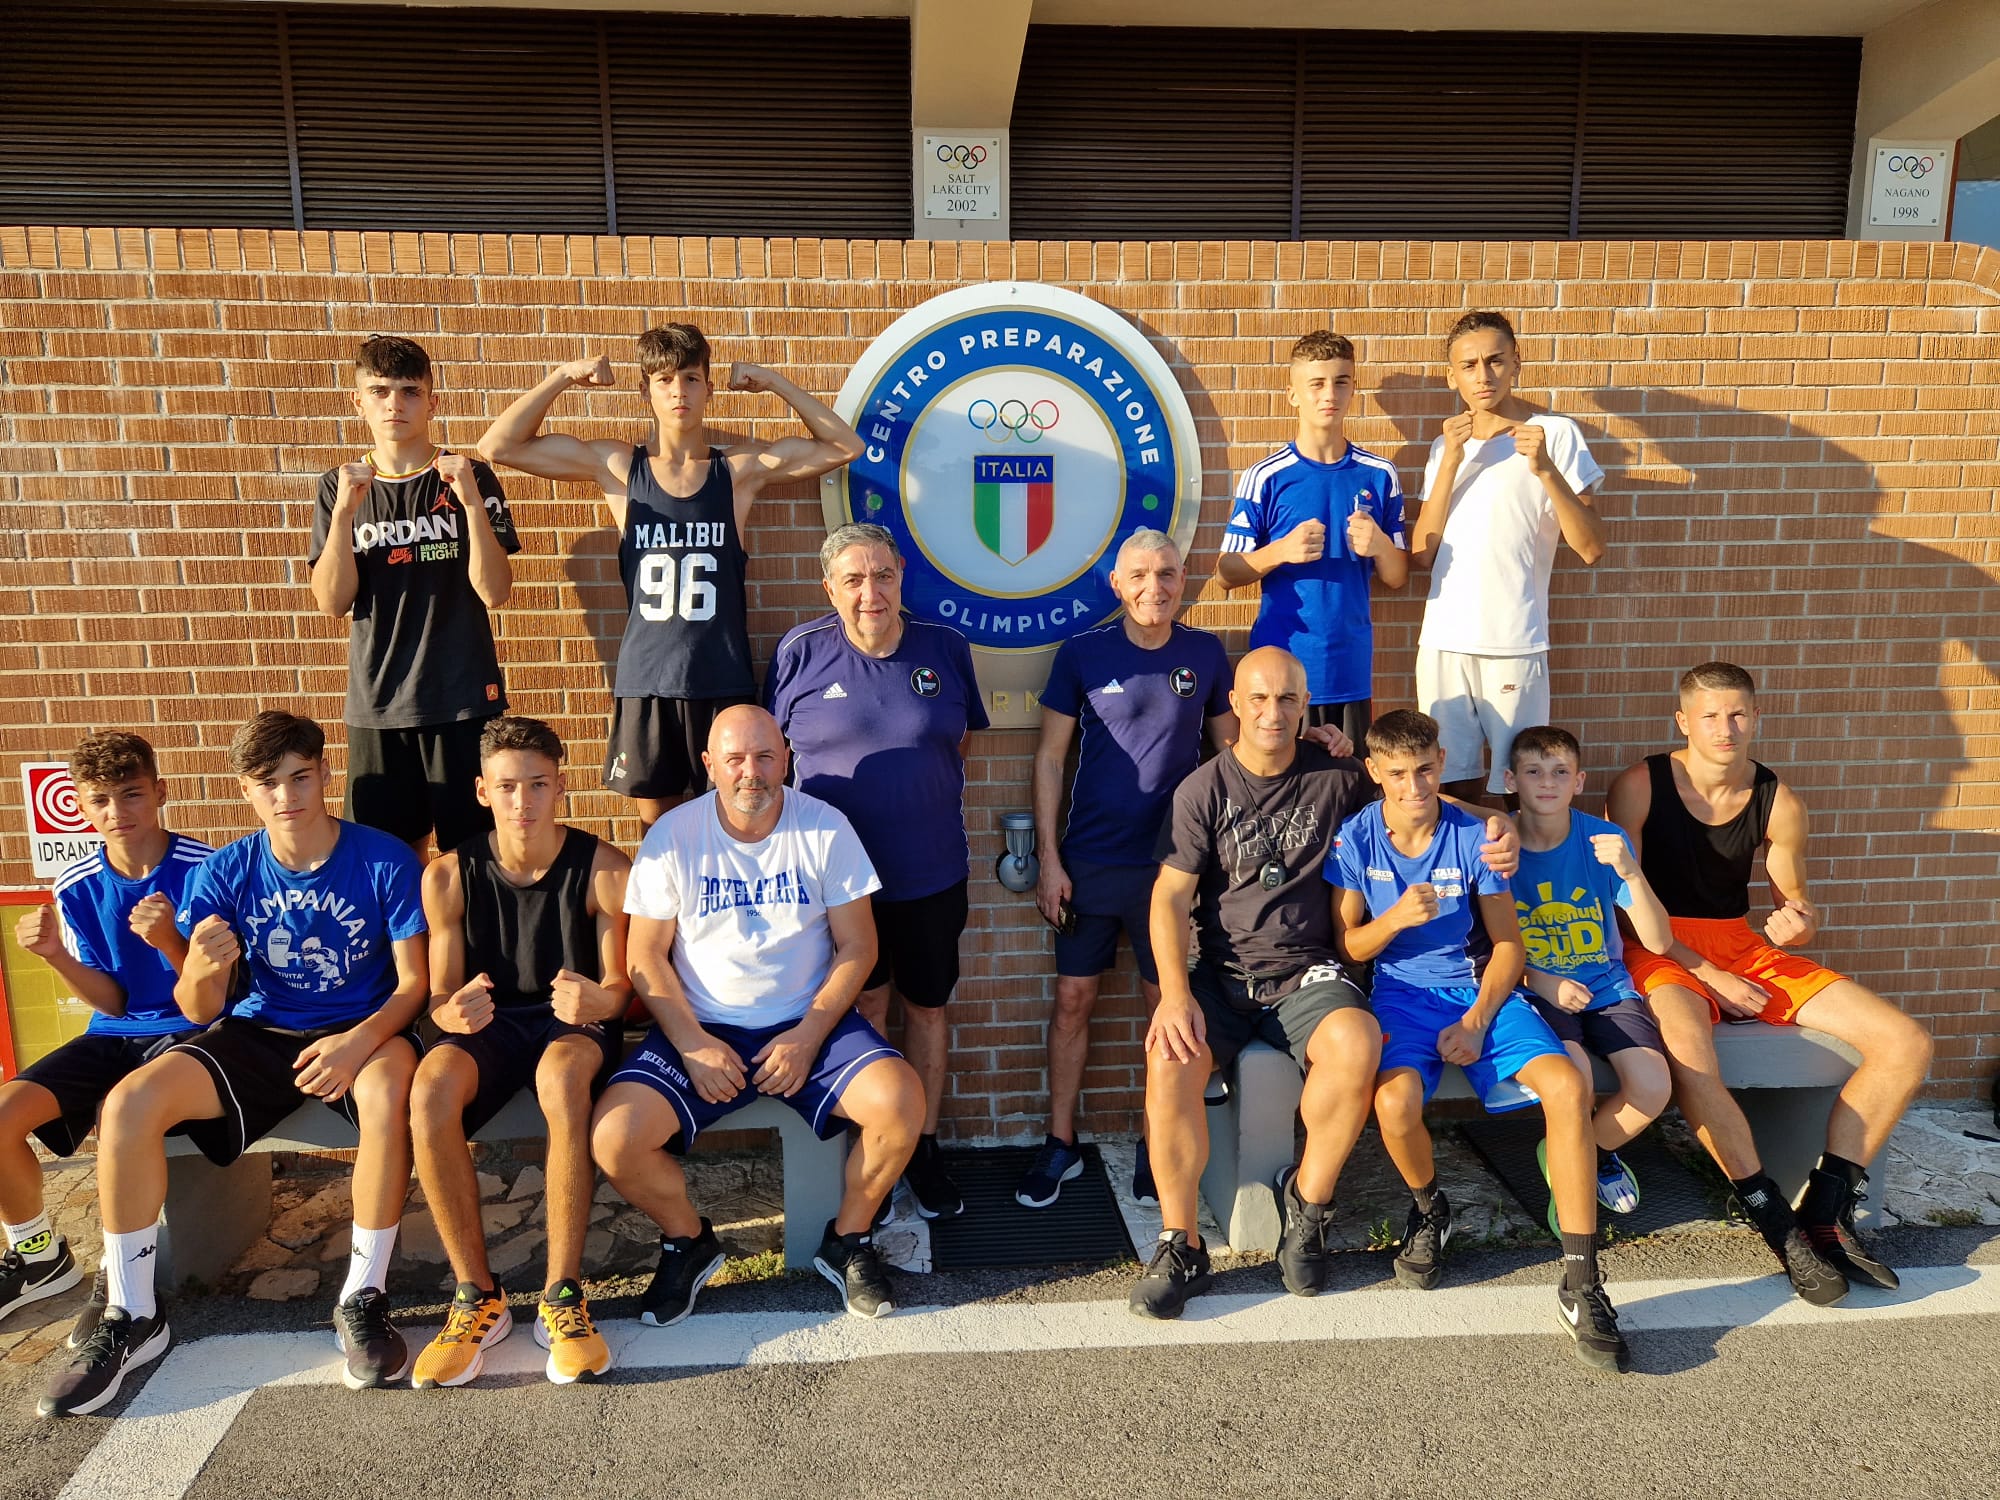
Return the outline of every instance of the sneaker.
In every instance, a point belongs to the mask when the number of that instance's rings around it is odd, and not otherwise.
[[[65,1239],[58,1236],[53,1239],[57,1254],[35,1261],[10,1248],[0,1255],[0,1318],[23,1306],[58,1295],[80,1283],[81,1275]]]
[[[513,1327],[511,1312],[501,1289],[484,1290],[469,1282],[459,1282],[442,1330],[418,1355],[410,1381],[415,1389],[463,1386],[481,1374],[486,1350],[508,1337]]]
[[[1597,1179],[1597,1194],[1600,1205],[1611,1213],[1628,1214],[1636,1209],[1640,1201],[1639,1185],[1634,1174],[1615,1152],[1604,1153],[1600,1161]]]
[[[1026,1208],[1038,1209],[1050,1206],[1057,1200],[1063,1183],[1074,1179],[1084,1171],[1084,1162],[1078,1147],[1051,1134],[1047,1137],[1015,1193],[1016,1201]]]
[[[691,1313],[700,1290],[725,1264],[726,1256],[708,1218],[700,1219],[700,1232],[695,1237],[662,1237],[657,1268],[641,1299],[640,1322],[657,1327],[675,1325]]]
[[[1572,1292],[1566,1284],[1559,1288],[1559,1308],[1565,1325],[1575,1342],[1578,1358],[1595,1369],[1617,1372],[1628,1370],[1630,1361],[1629,1349],[1618,1327],[1618,1315],[1600,1281],[1581,1293]]]
[[[1283,1224],[1275,1256],[1285,1288],[1294,1296],[1315,1297],[1324,1287],[1329,1261],[1326,1238],[1332,1215],[1332,1206],[1305,1203],[1295,1185],[1297,1166],[1287,1166],[1278,1173],[1276,1188]]]
[[[953,1218],[965,1211],[961,1192],[943,1167],[942,1155],[933,1137],[922,1140],[904,1172],[904,1178],[916,1199],[920,1214],[927,1219]]]
[[[852,1315],[871,1318],[885,1317],[894,1311],[893,1291],[871,1236],[866,1233],[841,1235],[835,1232],[834,1223],[830,1219],[813,1261],[815,1268],[841,1291],[845,1310]]]
[[[346,1356],[342,1379],[349,1389],[381,1388],[401,1379],[409,1369],[410,1361],[406,1341],[390,1320],[390,1302],[385,1292],[375,1288],[364,1288],[337,1305],[334,1316],[337,1348]]]
[[[94,1276],[90,1292],[66,1340],[66,1346],[73,1352],[80,1349],[94,1331],[102,1317],[108,1304],[108,1273],[101,1265]]]
[[[1137,1144],[1132,1181],[1132,1196],[1138,1203],[1158,1204],[1158,1193],[1153,1174],[1148,1146],[1143,1136]]]
[[[1179,1317],[1190,1297],[1208,1289],[1212,1282],[1210,1257],[1206,1246],[1189,1246],[1185,1231],[1165,1230],[1158,1239],[1154,1253],[1128,1298],[1128,1309],[1133,1315],[1150,1319],[1171,1319]]]
[[[1443,1275],[1446,1249],[1452,1232],[1449,1203],[1443,1191],[1434,1191],[1432,1208],[1427,1215],[1412,1203],[1408,1213],[1405,1232],[1393,1263],[1395,1278],[1402,1284],[1424,1290],[1435,1289]]]
[[[540,1303],[534,1331],[535,1342],[549,1354],[544,1373],[555,1384],[592,1383],[611,1368],[612,1358],[608,1345],[596,1327],[580,1287],[575,1280],[566,1279],[556,1284],[553,1298],[546,1294]]]
[[[116,1398],[127,1372],[159,1357],[172,1343],[172,1333],[163,1314],[134,1320],[123,1308],[109,1307],[70,1361],[54,1377],[36,1408],[42,1418],[87,1414],[102,1408]]]
[[[1864,1190],[1849,1185],[1844,1177],[1815,1168],[1810,1175],[1800,1214],[1802,1229],[1821,1258],[1848,1280],[1886,1290],[1898,1290],[1901,1281],[1895,1271],[1875,1255],[1853,1225],[1853,1208],[1867,1199]]]
[[[1783,1265],[1797,1295],[1816,1307],[1834,1304],[1846,1296],[1849,1289],[1844,1273],[1819,1253],[1787,1203],[1768,1189],[1760,1188],[1746,1196],[1740,1190],[1735,1201]]]

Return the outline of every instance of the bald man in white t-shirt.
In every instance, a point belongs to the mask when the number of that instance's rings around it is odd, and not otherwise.
[[[1559,539],[1590,566],[1604,554],[1603,523],[1588,495],[1605,477],[1573,420],[1531,407],[1512,393],[1522,365],[1513,328],[1501,313],[1474,311],[1459,319],[1447,337],[1447,376],[1467,408],[1447,421],[1427,460],[1420,513],[1410,534],[1411,557],[1432,570],[1432,584],[1420,636],[1416,676],[1417,702],[1440,726],[1446,794],[1501,807],[1509,752],[1516,731],[1549,722],[1547,590]]]

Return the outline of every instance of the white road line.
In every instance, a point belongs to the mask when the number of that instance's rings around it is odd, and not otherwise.
[[[1557,1334],[1554,1295],[1547,1284],[1447,1288],[1426,1295],[1402,1290],[1344,1291],[1308,1301],[1280,1295],[1198,1297],[1179,1322],[1148,1322],[1129,1316],[1122,1301],[1017,1303],[910,1309],[880,1323],[813,1312],[706,1313],[665,1331],[621,1321],[604,1329],[620,1369],[637,1370],[843,1362],[878,1357],[1169,1347],[1192,1345]],[[330,1333],[223,1335],[177,1345],[63,1489],[61,1500],[180,1500],[253,1393],[264,1386],[338,1385],[338,1365]],[[1909,1269],[1897,1294],[1858,1290],[1839,1308],[1815,1308],[1796,1300],[1784,1278],[1633,1281],[1612,1287],[1626,1331],[1730,1327],[1838,1327],[1851,1322],[2000,1314],[2000,1265]],[[540,1375],[544,1358],[525,1326],[487,1357],[493,1377]],[[405,1329],[413,1352],[434,1330]]]

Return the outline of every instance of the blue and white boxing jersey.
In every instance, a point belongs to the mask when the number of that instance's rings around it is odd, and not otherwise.
[[[52,887],[64,945],[72,958],[117,980],[126,993],[125,1015],[116,1018],[94,1011],[87,1028],[90,1033],[127,1036],[159,1036],[187,1029],[190,1024],[172,997],[178,973],[164,955],[130,929],[131,910],[149,895],[164,894],[178,912],[194,873],[214,852],[210,845],[181,834],[170,834],[166,853],[154,870],[134,881],[118,875],[102,848],[63,870]]]

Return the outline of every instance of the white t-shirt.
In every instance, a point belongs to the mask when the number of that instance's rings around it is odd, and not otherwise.
[[[766,839],[750,845],[733,839],[721,825],[715,791],[683,804],[663,816],[644,837],[628,882],[625,910],[632,915],[678,922],[671,960],[698,1020],[755,1029],[781,1025],[802,1017],[829,972],[835,947],[826,912],[880,889],[873,866],[846,817],[825,802],[787,787],[778,823]]]
[[[1420,636],[1420,646],[1464,654],[1518,658],[1548,651],[1547,595],[1560,529],[1556,507],[1515,446],[1511,432],[1491,438],[1468,442],[1455,480],[1448,513],[1433,567],[1431,589]],[[1547,453],[1578,496],[1602,482],[1603,472],[1589,451],[1575,421],[1545,412],[1527,419],[1545,430]],[[1430,498],[1445,447],[1442,435],[1433,441],[1423,480],[1423,497]]]

